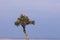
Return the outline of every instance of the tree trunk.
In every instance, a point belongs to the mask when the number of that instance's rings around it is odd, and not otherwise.
[[[25,39],[28,40],[29,40],[28,35],[29,34],[25,33]]]
[[[28,35],[26,32],[25,27],[25,25],[22,25],[24,34],[25,34],[25,39],[28,40],[29,40]]]

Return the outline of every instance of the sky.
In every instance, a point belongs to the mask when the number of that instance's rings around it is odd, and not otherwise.
[[[24,34],[21,26],[20,26],[17,28],[14,24],[14,23],[21,14],[24,14],[28,16],[31,20],[35,20],[35,25],[28,25],[26,26],[26,30],[28,34],[29,38],[60,38],[60,10],[59,12],[60,8],[60,0],[0,0],[0,38],[24,38]]]

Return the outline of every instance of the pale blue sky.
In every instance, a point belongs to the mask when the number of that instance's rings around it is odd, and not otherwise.
[[[21,26],[17,28],[14,24],[14,23],[20,15],[22,13],[28,16],[29,16],[30,19],[35,20],[35,25],[27,25],[26,28],[28,34],[30,38],[60,38],[60,0],[0,0],[0,38],[24,38],[24,34],[22,30],[22,27]]]

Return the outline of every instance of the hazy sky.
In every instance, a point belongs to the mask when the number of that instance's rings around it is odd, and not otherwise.
[[[30,19],[35,20],[35,25],[27,25],[26,28],[28,34],[30,38],[60,38],[60,0],[0,0],[0,38],[24,38],[24,34],[21,26],[17,28],[14,24],[14,23],[20,15],[22,13],[28,16],[29,16]]]

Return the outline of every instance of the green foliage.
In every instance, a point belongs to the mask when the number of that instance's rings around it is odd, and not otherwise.
[[[33,21],[29,20],[28,16],[26,16],[22,14],[21,13],[20,19],[19,17],[15,23],[16,26],[23,25],[34,24],[35,24],[35,21],[31,20]]]
[[[19,26],[20,22],[18,21],[16,21],[15,24],[17,26]]]
[[[35,22],[36,21],[29,21],[29,24],[33,24],[34,26]]]

